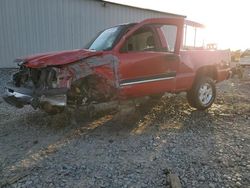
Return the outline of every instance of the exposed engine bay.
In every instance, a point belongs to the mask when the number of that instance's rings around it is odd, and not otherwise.
[[[50,68],[36,69],[28,68],[24,66],[21,66],[19,72],[15,73],[13,76],[13,80],[16,87],[22,87],[33,88],[33,87],[38,90],[42,90],[46,88],[46,89],[51,88],[57,88],[57,70],[58,72],[57,68]]]

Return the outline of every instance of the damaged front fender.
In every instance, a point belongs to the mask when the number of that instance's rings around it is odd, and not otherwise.
[[[119,84],[118,69],[119,62],[117,57],[109,54],[109,55],[100,56],[92,57],[78,61],[74,63],[70,64],[59,69],[58,77],[59,81],[59,86],[62,87],[70,87],[72,83],[76,81],[91,75],[97,75],[97,76],[107,80],[109,84],[115,88],[119,88]]]
[[[89,104],[95,102],[105,102],[109,100],[117,99],[118,95],[119,84],[118,79],[118,57],[111,55],[105,55],[101,56],[93,57],[76,62],[65,67],[60,70],[64,73],[58,75],[65,75],[64,78],[71,78],[69,79],[61,79],[60,86],[66,86],[69,88],[68,97],[70,104]]]

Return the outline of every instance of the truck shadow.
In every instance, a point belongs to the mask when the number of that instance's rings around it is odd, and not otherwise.
[[[214,114],[208,111],[203,112],[197,111],[189,107],[184,97],[182,96],[176,97],[174,96],[161,99],[162,100],[152,100],[138,107],[135,112],[129,112],[123,116],[116,116],[113,114],[104,114],[100,116],[92,118],[85,118],[79,114],[74,116],[75,118],[72,122],[72,118],[66,114],[62,114],[54,116],[48,116],[43,112],[28,113],[23,116],[18,129],[15,124],[17,132],[15,135],[19,138],[13,141],[11,146],[5,148],[6,153],[12,149],[13,145],[22,145],[22,149],[17,152],[17,157],[12,161],[8,161],[3,167],[6,177],[16,174],[23,171],[30,171],[43,161],[52,156],[59,151],[69,145],[75,140],[81,139],[83,143],[85,136],[97,138],[101,138],[105,140],[118,140],[124,137],[137,137],[143,135],[149,135],[156,136],[160,134],[177,133],[181,133],[187,130],[193,130],[201,126],[209,130],[210,134],[213,130]],[[169,147],[169,144],[161,143],[157,147],[155,152],[150,155],[156,155]],[[13,126],[17,120],[14,120],[7,123]],[[32,138],[27,135],[31,133],[35,135]],[[10,151],[9,155],[14,155]],[[7,154],[4,158],[8,158]],[[19,136],[23,134],[24,136]]]

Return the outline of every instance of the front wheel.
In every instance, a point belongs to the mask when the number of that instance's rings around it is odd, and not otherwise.
[[[187,98],[189,105],[200,110],[204,110],[210,107],[213,103],[215,99],[216,95],[216,89],[214,81],[209,77],[203,77],[195,82],[191,90],[187,92]]]

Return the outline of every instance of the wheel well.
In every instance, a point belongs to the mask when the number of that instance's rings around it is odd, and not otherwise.
[[[89,76],[82,78],[73,82],[71,86],[71,88],[68,93],[68,99],[72,99],[74,100],[77,98],[87,97],[89,101],[106,101],[114,97],[116,93],[114,88],[108,81],[108,80],[98,75],[89,75]],[[84,90],[84,94],[83,92]]]
[[[201,67],[201,68],[197,70],[195,81],[198,77],[199,80],[200,77],[204,77],[204,76],[212,78],[213,80],[217,80],[217,71],[215,67],[213,66],[204,66],[206,67]]]
[[[199,68],[196,72],[196,74],[194,80],[192,84],[192,87],[190,89],[194,86],[197,81],[202,77],[209,77],[216,81],[217,79],[217,71],[215,67],[213,66],[206,66]]]

